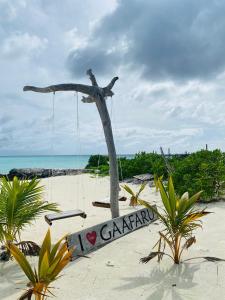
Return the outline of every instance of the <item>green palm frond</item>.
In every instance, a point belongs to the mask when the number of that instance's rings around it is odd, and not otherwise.
[[[29,288],[19,299],[28,299],[27,295],[29,295],[31,300],[32,294],[36,300],[42,300],[47,298],[48,294],[52,294],[49,285],[59,277],[58,275],[69,262],[72,256],[72,252],[74,251],[74,248],[68,250],[66,242],[62,243],[66,236],[62,238],[52,247],[50,230],[48,230],[45,237],[40,250],[39,254],[38,267],[33,269],[32,268],[29,262],[24,255],[16,245],[9,243],[7,247],[28,279],[29,279]]]
[[[142,183],[139,189],[136,193],[127,185],[122,186],[123,189],[131,195],[130,202],[130,206],[134,206],[138,205],[139,196],[146,186],[147,183]]]
[[[1,191],[0,192],[0,241],[7,240],[17,240],[22,229],[26,226],[30,224],[38,217],[44,212],[49,211],[59,211],[57,203],[49,203],[43,200],[44,186],[40,186],[40,180],[35,179],[29,180],[20,180],[15,176],[12,181],[8,181],[6,178],[2,178],[0,184]]]

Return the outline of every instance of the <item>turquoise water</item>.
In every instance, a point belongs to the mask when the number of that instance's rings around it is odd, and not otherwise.
[[[87,164],[90,155],[57,155],[53,156],[0,156],[0,174],[7,174],[11,169],[16,168],[40,168],[61,169],[69,169],[69,168],[73,169],[84,168]],[[130,158],[134,155],[121,155]]]

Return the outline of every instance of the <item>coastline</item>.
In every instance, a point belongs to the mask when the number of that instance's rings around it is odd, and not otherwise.
[[[88,161],[92,154],[88,155],[32,155],[4,156],[0,156],[0,174],[8,174],[11,169],[81,169],[85,168],[88,163]],[[117,157],[125,157],[130,158],[134,157],[134,154],[118,154]]]

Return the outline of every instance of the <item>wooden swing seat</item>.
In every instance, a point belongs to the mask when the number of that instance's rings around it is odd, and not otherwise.
[[[112,207],[111,206],[109,202],[99,201],[94,201],[96,202],[92,202],[92,205],[96,207],[108,208]],[[117,200],[120,201],[126,201],[127,199],[127,198],[123,196],[124,197],[121,197]],[[109,198],[108,198],[104,200],[109,200]]]
[[[53,214],[45,215],[45,221],[51,226],[53,221],[54,221],[67,218],[75,217],[79,216],[83,218],[86,218],[87,216],[85,212],[78,209],[75,210],[65,211]]]

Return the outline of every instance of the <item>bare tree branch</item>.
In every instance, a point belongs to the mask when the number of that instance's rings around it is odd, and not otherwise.
[[[80,84],[59,84],[57,85],[53,85],[45,87],[25,86],[24,85],[23,91],[30,91],[42,93],[48,93],[60,91],[74,91],[83,93],[88,95],[92,97],[94,97],[99,93],[103,93],[103,97],[112,97],[114,94],[111,90],[104,88],[103,89],[98,87],[99,86],[92,86]]]
[[[93,74],[91,69],[90,69],[88,70],[87,71],[87,75],[89,75],[89,77],[92,83],[92,86],[98,86],[96,79],[94,75],[95,74]]]
[[[41,88],[43,87],[28,86],[24,86],[23,91],[32,91],[42,93],[47,93],[61,91],[75,91],[80,92],[86,94],[90,96],[93,96],[93,91],[94,93],[93,87],[91,86],[80,84],[59,84],[57,85],[53,85],[45,87]]]
[[[119,78],[120,77],[114,77],[111,81],[104,89],[106,89],[111,90],[113,87],[115,83]]]

